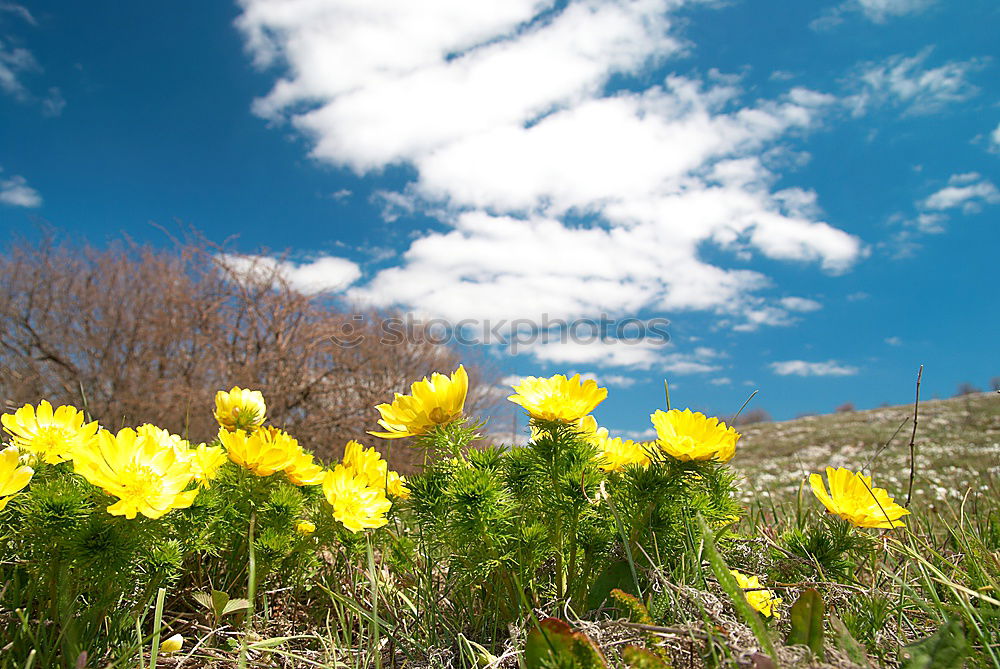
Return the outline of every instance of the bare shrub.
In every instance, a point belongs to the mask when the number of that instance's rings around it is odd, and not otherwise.
[[[845,402],[845,403],[835,408],[835,413],[853,413],[856,409],[854,403],[850,402]]]
[[[963,382],[958,385],[954,397],[960,397],[980,393],[982,392],[982,390],[969,382]]]
[[[259,263],[238,272],[218,261],[222,250],[196,238],[177,243],[174,250],[161,250],[123,240],[103,249],[56,242],[51,234],[38,243],[14,242],[0,258],[0,399],[8,409],[45,398],[54,403],[82,405],[107,428],[151,422],[200,442],[211,439],[217,429],[211,414],[215,391],[238,385],[262,390],[268,402],[268,421],[291,431],[304,445],[326,458],[339,458],[346,440],[353,438],[385,449],[386,441],[367,436],[366,430],[377,429],[374,405],[391,400],[393,392],[407,392],[410,383],[434,371],[450,372],[460,363],[459,352],[445,346],[401,337],[392,346],[380,341],[380,327],[391,314],[366,313],[360,318],[339,305],[297,292],[283,279],[275,263]],[[498,372],[481,365],[466,365],[470,375],[469,410],[487,410],[497,402]],[[390,456],[394,466],[407,470],[419,457],[406,447],[395,447]],[[340,345],[331,336],[351,330],[353,346]]]

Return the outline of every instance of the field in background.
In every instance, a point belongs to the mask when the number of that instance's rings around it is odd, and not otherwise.
[[[793,498],[810,472],[822,472],[826,466],[846,467],[855,471],[870,463],[874,484],[887,489],[901,503],[905,501],[910,469],[909,441],[911,436],[913,408],[911,404],[862,411],[805,417],[786,422],[760,423],[740,428],[743,435],[731,464],[745,475],[746,483],[742,488],[745,502],[757,497],[766,506],[769,496],[776,502]],[[996,490],[1000,477],[1000,394],[992,392],[972,394],[945,400],[921,401],[915,446],[916,462],[913,498],[914,505],[928,507],[946,500],[959,501],[968,488],[982,492]]]

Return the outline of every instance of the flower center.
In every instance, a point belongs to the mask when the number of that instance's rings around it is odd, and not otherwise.
[[[61,427],[50,427],[39,428],[37,435],[33,441],[32,446],[39,452],[46,454],[60,453],[65,450],[67,441],[65,431]]]
[[[120,498],[127,501],[134,501],[158,495],[162,488],[162,477],[150,468],[143,465],[130,465],[121,473],[122,490]]]
[[[436,424],[442,424],[450,422],[453,418],[453,414],[446,412],[442,407],[434,407],[430,412],[428,416],[431,421]]]

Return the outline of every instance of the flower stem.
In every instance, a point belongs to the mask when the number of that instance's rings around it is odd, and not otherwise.
[[[246,628],[241,647],[238,665],[239,669],[245,669],[247,665],[248,637],[252,631],[256,589],[257,585],[256,572],[256,559],[254,541],[254,536],[256,520],[256,512],[253,508],[250,515],[248,537],[248,592],[247,599],[249,604],[246,615]]]

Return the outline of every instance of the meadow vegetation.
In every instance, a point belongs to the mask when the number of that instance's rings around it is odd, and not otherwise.
[[[270,395],[237,386],[215,392],[215,403],[196,408],[217,424],[205,437],[182,436],[149,423],[126,427],[102,425],[84,409],[37,400],[2,415],[6,446],[0,454],[0,667],[667,667],[671,666],[1000,667],[1000,505],[989,483],[997,465],[997,397],[973,396],[924,406],[913,500],[906,509],[898,453],[910,450],[883,428],[900,410],[860,412],[752,427],[748,438],[718,419],[654,402],[647,408],[656,439],[642,444],[609,434],[591,416],[608,391],[578,377],[526,378],[508,396],[529,415],[531,440],[522,447],[477,446],[485,422],[467,407],[471,380],[462,365],[449,374],[432,374],[373,407],[368,431],[388,448],[413,448],[424,465],[419,473],[402,476],[375,449],[349,439],[331,459],[272,421]],[[980,479],[946,478],[950,466],[979,472]]]

